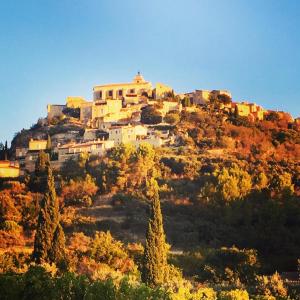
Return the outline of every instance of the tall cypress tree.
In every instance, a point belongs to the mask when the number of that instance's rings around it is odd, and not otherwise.
[[[54,262],[56,263],[61,261],[64,257],[64,246],[65,242],[64,233],[61,226],[59,222],[60,215],[59,214],[59,204],[56,195],[54,180],[51,168],[48,162],[46,169],[47,175],[46,191],[45,192],[44,197],[41,203],[41,207],[38,219],[38,223],[35,238],[34,244],[33,259],[38,263],[47,262],[51,263]]]
[[[5,141],[4,154],[4,160],[8,160],[8,148],[7,141]]]
[[[148,228],[146,236],[146,243],[144,253],[143,263],[142,278],[143,282],[152,287],[158,286],[164,282],[167,271],[167,246],[165,240],[165,236],[163,227],[163,223],[158,190],[158,185],[155,179],[151,178],[147,183],[147,197],[151,202],[150,215],[148,224]]]
[[[29,185],[31,190],[35,192],[44,193],[45,193],[47,185],[47,166],[49,163],[49,154],[44,152],[45,151],[40,151],[37,159],[35,163],[35,169],[34,173],[30,175],[30,181]]]
[[[48,135],[47,138],[47,143],[46,148],[49,152],[50,151],[52,147],[52,143],[50,135]]]

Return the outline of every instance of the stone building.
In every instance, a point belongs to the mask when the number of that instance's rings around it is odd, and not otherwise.
[[[230,92],[226,90],[194,90],[196,91],[189,93],[187,93],[184,95],[189,97],[192,104],[199,105],[203,105],[210,101],[209,100],[210,95],[212,92],[218,95],[224,94],[230,97],[230,98],[232,97]]]
[[[73,96],[68,96],[66,100],[66,106],[69,108],[81,108],[81,106],[87,102],[83,97]]]
[[[48,141],[46,140],[38,140],[30,139],[29,144],[29,148],[28,146],[29,151],[36,150],[40,151],[41,150],[46,150],[47,148]]]
[[[64,105],[52,104],[48,104],[47,107],[47,117],[49,121],[55,117],[59,118],[60,117],[64,115],[63,112],[63,110],[68,106]]]
[[[161,99],[167,96],[167,94],[173,92],[173,89],[170,87],[161,83],[157,83],[154,90],[153,91],[153,95],[155,99]]]
[[[246,117],[250,117],[253,121],[258,120],[263,120],[266,112],[262,107],[254,103],[242,102],[240,103],[231,103],[231,111],[235,113],[239,116]]]
[[[128,124],[126,125],[112,125],[109,129],[108,127],[107,131],[109,135],[109,140],[110,140],[114,141],[115,145],[130,143],[134,143],[137,139],[138,137],[147,136],[147,129],[145,126],[141,125],[134,125]]]
[[[16,178],[20,176],[20,171],[19,164],[16,162],[12,162],[7,160],[4,160],[0,161],[0,178]]]
[[[157,99],[162,98],[167,93],[172,91],[172,88],[161,83],[157,83],[154,90],[151,82],[145,80],[139,71],[138,74],[134,78],[132,82],[128,83],[117,83],[101,85],[95,86],[93,89],[94,101],[100,100],[115,99],[119,99],[123,100],[125,104],[139,103],[143,98],[143,96],[153,96]]]
[[[139,72],[134,78],[132,82],[128,83],[117,83],[101,85],[96,86],[93,88],[94,100],[95,101],[99,100],[116,99],[124,100],[127,103],[138,103],[143,94],[152,95],[152,85],[150,81],[145,81],[141,74]]]
[[[80,154],[85,153],[87,153],[93,155],[104,155],[107,150],[112,148],[113,146],[114,148],[114,142],[109,140],[94,140],[96,141],[92,141],[81,143],[72,143],[63,145],[58,147],[58,159],[60,163],[70,159],[74,159],[78,158]]]

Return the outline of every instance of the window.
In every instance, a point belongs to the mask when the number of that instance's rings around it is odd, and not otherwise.
[[[123,96],[123,90],[118,90],[118,96]]]
[[[113,97],[113,90],[109,90],[111,91],[108,91],[108,95],[109,97]]]
[[[136,93],[135,92],[135,89],[130,89],[129,93],[132,94]]]
[[[102,99],[102,91],[99,91],[99,99]]]

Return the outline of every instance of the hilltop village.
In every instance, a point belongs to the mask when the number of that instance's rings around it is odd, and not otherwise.
[[[80,288],[80,295],[95,295],[91,299],[107,299],[108,290],[120,291],[122,297],[115,296],[110,299],[168,299],[172,300],[279,299],[299,299],[300,283],[300,120],[285,112],[267,110],[251,101],[236,101],[228,90],[196,90],[186,93],[177,93],[173,88],[161,83],[153,85],[138,72],[131,82],[100,85],[93,87],[93,100],[89,101],[81,97],[67,97],[64,104],[51,103],[47,107],[47,115],[29,128],[16,133],[9,148],[7,143],[0,145],[0,283],[5,294],[24,295],[23,289],[38,288],[45,296],[34,299],[64,299],[65,292]],[[124,278],[154,286],[162,281],[171,298],[139,296]],[[155,266],[158,281],[153,285],[147,278],[149,262],[158,262]],[[44,290],[45,284],[54,292],[51,298]],[[38,263],[47,261],[46,265],[32,267],[32,259]],[[124,289],[138,296],[124,296]],[[10,299],[21,299],[20,295]]]
[[[16,177],[34,171],[36,161],[41,150],[51,151],[51,164],[54,169],[60,169],[63,163],[70,159],[77,159],[83,152],[92,155],[103,156],[107,150],[121,144],[131,144],[138,146],[142,143],[147,143],[155,147],[169,146],[170,147],[178,145],[179,136],[171,130],[181,112],[196,112],[200,109],[213,109],[211,113],[217,115],[221,112],[224,120],[232,115],[243,118],[252,123],[263,120],[274,113],[265,109],[254,103],[232,101],[232,94],[226,90],[197,90],[187,93],[178,94],[174,92],[173,88],[161,83],[153,85],[138,72],[130,83],[116,83],[93,86],[93,100],[89,101],[81,97],[67,97],[65,104],[47,104],[47,117],[38,121],[32,128],[30,135],[20,133],[17,140],[13,142],[11,161],[5,160],[0,162],[0,177]],[[288,113],[276,112],[277,116],[287,119],[291,126],[299,126],[299,119],[293,119]]]

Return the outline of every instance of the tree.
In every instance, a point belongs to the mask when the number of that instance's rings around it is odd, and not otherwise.
[[[43,176],[47,174],[47,166],[49,162],[49,155],[43,151],[40,151],[39,154],[38,158],[35,165],[35,175],[38,176]]]
[[[212,200],[228,203],[232,201],[245,198],[250,192],[252,188],[252,183],[250,175],[236,164],[232,164],[230,168],[224,167],[213,172],[211,180],[206,182],[202,188],[200,193],[200,197],[207,200]]]
[[[165,235],[164,233],[162,216],[158,191],[158,185],[155,179],[151,178],[147,183],[147,188],[146,192],[147,196],[151,202],[151,209],[146,238],[146,242],[143,261],[142,279],[144,283],[145,283],[151,287],[157,286],[163,283],[167,274],[167,246],[165,240]]]
[[[145,124],[156,124],[161,123],[162,119],[162,117],[159,111],[158,111],[152,106],[148,106],[142,110],[141,117],[141,122]]]
[[[274,111],[269,112],[266,116],[265,119],[268,121],[276,122],[280,120],[280,117],[278,113]]]
[[[279,197],[285,197],[283,198],[290,197],[294,194],[294,186],[292,182],[292,178],[291,174],[287,172],[283,172],[283,174],[280,174],[276,173],[272,176],[270,186],[271,190]]]
[[[181,103],[184,108],[185,107],[190,107],[191,105],[191,101],[189,97],[187,96],[185,97],[181,100]]]
[[[60,224],[59,205],[56,195],[54,180],[51,169],[48,162],[46,169],[47,177],[46,190],[41,204],[34,244],[33,259],[38,263],[46,262],[55,263],[62,261],[64,257],[64,244],[65,242],[64,233]]]
[[[47,140],[47,146],[46,147],[48,151],[51,151],[52,145],[51,139],[50,135],[48,135]]]
[[[67,205],[90,206],[92,203],[92,197],[96,194],[98,189],[96,185],[95,181],[89,174],[83,179],[71,179],[68,183],[63,185],[62,188],[61,195],[64,200],[64,203]]]
[[[4,160],[8,160],[8,148],[7,141],[5,141],[4,154]]]
[[[230,104],[232,101],[231,97],[226,94],[221,94],[217,96],[218,100],[222,103],[226,105],[226,104]]]
[[[47,176],[47,164],[49,164],[49,154],[44,152],[45,151],[40,151],[39,154],[38,158],[35,164],[35,171],[33,175],[31,176],[30,181],[30,186],[31,190],[38,192],[44,193],[46,188]]]
[[[178,123],[180,121],[180,117],[178,113],[169,113],[165,116],[164,120],[166,120],[164,121],[172,125]]]

